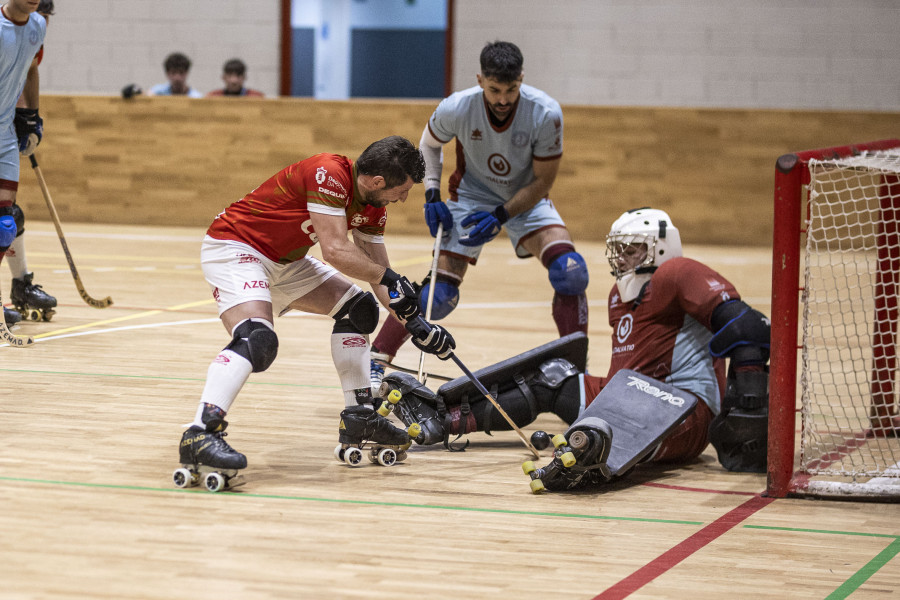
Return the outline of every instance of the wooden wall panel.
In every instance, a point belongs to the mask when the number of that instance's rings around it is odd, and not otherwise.
[[[204,226],[226,205],[236,200],[284,166],[317,152],[337,152],[355,158],[372,140],[400,133],[417,143],[435,101],[319,101],[308,99],[270,99],[258,100],[157,98],[139,97],[129,102],[116,97],[42,96],[46,136],[37,155],[62,220],[82,222]],[[577,239],[602,240],[612,221],[625,209],[649,205],[669,211],[687,243],[767,245],[771,242],[773,170],[776,158],[786,152],[900,136],[900,113],[729,110],[566,106],[564,162],[551,196]],[[391,208],[388,234],[423,232],[420,187],[405,205]],[[46,210],[27,161],[23,161],[19,201],[32,219],[47,220]],[[446,146],[444,181],[455,166],[452,145]]]

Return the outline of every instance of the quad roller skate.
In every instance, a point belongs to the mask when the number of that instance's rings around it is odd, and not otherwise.
[[[34,321],[50,321],[56,311],[57,299],[43,291],[42,286],[33,283],[33,273],[27,273],[21,278],[13,278],[10,296],[14,308],[26,319]]]
[[[413,438],[420,434],[419,426],[414,423],[404,430],[394,426],[385,418],[400,400],[401,394],[397,392],[387,399],[377,411],[366,405],[348,407],[342,411],[339,429],[339,444],[335,447],[334,455],[337,460],[351,466],[359,466],[362,461],[365,449],[368,449],[369,461],[385,466],[390,466],[405,459]]]
[[[531,438],[532,444],[539,450],[547,447],[552,443],[554,447],[554,456],[550,463],[538,469],[532,461],[525,461],[522,466],[524,473],[531,477],[530,487],[533,493],[538,494],[545,490],[558,491],[572,489],[581,484],[607,481],[612,477],[606,462],[611,446],[611,433],[609,429],[584,428],[571,432],[568,439],[562,434],[557,434],[551,438],[546,432],[540,431],[534,433]]]
[[[173,481],[176,487],[183,488],[196,486],[202,481],[207,490],[215,492],[234,488],[244,483],[243,476],[237,472],[246,467],[247,463],[246,456],[236,451],[224,440],[226,423],[222,420],[223,425],[215,427],[219,431],[212,431],[208,422],[206,429],[196,426],[192,426],[184,432],[180,446],[180,460],[182,467],[175,470],[173,474]]]

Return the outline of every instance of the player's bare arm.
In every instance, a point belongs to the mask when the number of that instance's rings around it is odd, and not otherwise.
[[[512,198],[503,205],[511,218],[532,208],[542,199],[547,197],[558,174],[561,157],[551,160],[540,160],[534,159],[532,163],[535,179],[528,185],[518,190]]]
[[[374,262],[386,268],[390,268],[390,263],[384,243],[373,243],[354,237],[354,242],[359,249],[369,258]],[[372,283],[371,286],[373,292],[381,305],[387,307],[390,301],[386,287],[376,283]]]
[[[345,217],[311,212],[310,216],[313,226],[313,230],[317,233],[322,251],[323,259],[346,276],[368,282],[376,286],[385,273],[386,267],[375,262],[355,244],[348,237]]]

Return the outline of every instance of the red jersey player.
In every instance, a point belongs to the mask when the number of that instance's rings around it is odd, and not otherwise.
[[[274,361],[278,347],[273,318],[292,309],[331,316],[335,321],[331,341],[332,356],[344,393],[345,409],[341,414],[340,443],[361,445],[365,440],[388,445],[408,444],[408,434],[373,411],[368,372],[370,357],[368,336],[378,324],[378,300],[400,319],[408,322],[415,345],[446,360],[456,345],[446,330],[418,318],[418,300],[411,282],[391,270],[383,240],[388,204],[406,200],[410,188],[424,178],[424,162],[420,152],[406,139],[394,135],[371,144],[355,163],[341,155],[319,154],[285,168],[218,215],[207,232],[201,250],[201,266],[231,340],[211,364],[195,418],[181,438],[180,457],[185,469],[176,470],[175,483],[181,486],[196,483],[201,468],[225,471],[225,482],[248,462],[223,439],[226,414],[250,374],[266,370]],[[314,244],[319,244],[326,264],[307,254]],[[346,277],[370,282],[373,292],[364,292]]]
[[[621,392],[606,387],[616,374],[629,369],[699,399],[695,409],[660,442],[648,448],[635,448],[637,459],[661,462],[684,462],[697,457],[711,441],[724,468],[736,471],[765,471],[766,448],[769,320],[744,302],[733,285],[717,272],[695,260],[683,257],[679,233],[665,212],[644,207],[627,212],[614,223],[607,237],[607,257],[617,280],[608,297],[609,321],[612,328],[612,357],[607,377],[597,377],[579,371],[568,359],[550,357],[537,368],[522,369],[514,382],[481,380],[486,386],[497,385],[500,403],[520,427],[527,425],[541,412],[552,412],[574,427],[587,416],[604,417],[590,408],[596,399]],[[486,400],[454,404],[442,390],[454,387],[448,383],[430,397],[423,389],[417,398],[404,389],[404,401],[424,428],[419,443],[434,443],[453,435],[510,428]],[[546,483],[548,488],[566,488],[580,483],[585,472],[580,467],[560,470],[559,481]],[[534,350],[503,362],[503,373],[517,371],[511,364],[533,362]],[[390,374],[385,380],[416,386],[400,374]],[[731,359],[726,379],[725,357]],[[436,406],[446,407],[439,416]]]

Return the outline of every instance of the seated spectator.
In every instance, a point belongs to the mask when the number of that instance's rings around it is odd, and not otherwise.
[[[237,96],[260,97],[265,96],[262,92],[244,87],[244,83],[246,78],[246,64],[241,60],[236,58],[228,61],[224,64],[222,78],[226,87],[208,92],[207,97],[222,96]]]
[[[187,96],[193,98],[200,98],[203,94],[187,85],[186,81],[191,65],[190,59],[182,53],[177,52],[169,55],[164,62],[164,67],[168,83],[160,84],[154,86],[149,90],[148,95],[156,95],[165,96],[176,95]]]

